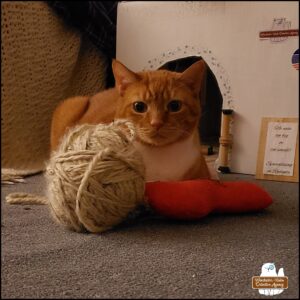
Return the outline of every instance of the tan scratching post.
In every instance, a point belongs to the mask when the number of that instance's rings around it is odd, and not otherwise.
[[[219,165],[218,170],[222,173],[230,173],[229,162],[229,151],[232,145],[232,136],[230,133],[230,123],[232,119],[233,110],[231,109],[223,109],[222,112],[221,132],[221,136],[219,140],[220,145],[219,152]]]

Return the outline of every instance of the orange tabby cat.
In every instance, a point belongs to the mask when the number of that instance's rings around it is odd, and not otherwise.
[[[200,140],[198,130],[198,124],[201,112],[200,103],[198,97],[206,68],[203,60],[195,63],[182,73],[173,72],[162,70],[135,73],[131,71],[115,59],[112,66],[116,84],[115,88],[101,92],[92,97],[78,97],[67,99],[58,106],[53,115],[51,131],[51,150],[55,149],[67,128],[79,124],[87,123],[94,124],[111,122],[116,119],[123,118],[130,119],[137,127],[137,139],[135,144],[142,154],[146,167],[146,181],[167,180],[185,180],[199,178],[211,178],[210,173],[201,152]]]

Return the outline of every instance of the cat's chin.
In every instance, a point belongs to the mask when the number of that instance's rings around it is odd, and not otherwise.
[[[140,140],[141,143],[148,146],[155,147],[162,147],[167,146],[173,143],[172,141],[168,142],[169,141],[165,141],[149,140]]]
[[[156,136],[155,138],[141,137],[137,136],[137,141],[145,145],[155,147],[165,147],[183,140],[184,139],[188,137],[186,136],[182,136],[171,139],[168,139],[165,137]]]

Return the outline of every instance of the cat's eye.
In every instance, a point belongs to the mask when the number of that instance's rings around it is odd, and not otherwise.
[[[182,106],[182,102],[179,100],[173,100],[169,102],[167,106],[168,111],[171,112],[176,112],[180,111],[180,110]]]
[[[141,101],[137,101],[139,102],[134,102],[133,104],[133,108],[136,112],[141,113],[143,113],[147,111],[147,104]]]

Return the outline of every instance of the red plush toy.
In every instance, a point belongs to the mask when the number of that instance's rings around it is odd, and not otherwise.
[[[232,182],[221,182],[213,180],[209,180],[199,179],[200,180],[157,182],[150,182],[146,183],[146,192],[147,201],[154,210],[162,215],[177,219],[186,219],[184,220],[198,219],[207,215],[212,212],[229,213],[239,213],[257,211],[266,208],[272,203],[272,199],[269,194],[260,187],[252,183],[242,181]]]

